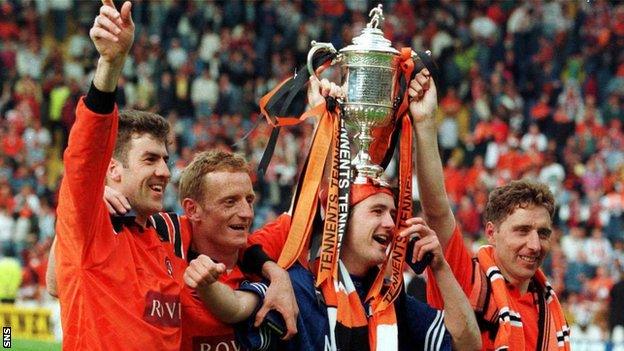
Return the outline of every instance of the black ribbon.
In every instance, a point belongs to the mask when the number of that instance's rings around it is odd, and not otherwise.
[[[298,111],[293,111],[294,107],[292,103],[299,93],[305,93],[303,90],[304,86],[308,83],[310,76],[306,66],[298,70],[295,76],[289,79],[271,98],[267,103],[266,110],[270,116],[277,116],[281,117],[289,115],[296,116],[302,114]],[[274,153],[275,147],[279,134],[281,128],[279,126],[273,128],[261,160],[259,164],[257,174],[259,178],[263,178]],[[313,57],[313,68],[317,68],[326,62],[336,57],[337,53],[325,52],[320,52]]]
[[[424,68],[428,69],[435,83],[437,82],[440,75],[438,67],[432,56],[423,51],[415,51],[419,58],[414,61],[414,69],[410,77],[410,81]],[[385,170],[392,159],[395,152],[400,135],[400,130],[401,118],[394,118],[395,126],[391,135],[389,146],[380,165]],[[408,88],[409,82],[405,82],[401,75],[399,98],[395,105],[395,114],[397,111],[397,107],[401,105],[405,92]],[[410,120],[413,118],[410,114]]]

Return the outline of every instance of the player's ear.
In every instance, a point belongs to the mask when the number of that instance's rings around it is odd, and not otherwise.
[[[496,230],[496,229],[495,225],[491,222],[488,221],[486,224],[485,229],[485,235],[490,245],[495,246],[495,241],[494,234]]]
[[[123,166],[120,161],[117,160],[113,158],[112,157],[107,170],[107,178],[114,182],[120,182],[121,180],[121,168],[123,168]]]
[[[181,203],[184,211],[185,215],[191,220],[197,221],[201,219],[202,213],[202,209],[196,201],[190,198],[184,198]]]

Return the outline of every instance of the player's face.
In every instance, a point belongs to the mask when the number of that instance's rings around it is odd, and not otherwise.
[[[490,221],[486,226],[486,234],[491,245],[495,247],[495,260],[505,278],[513,284],[517,286],[527,283],[533,276],[549,252],[551,244],[552,223],[548,211],[542,206],[530,206],[526,208],[518,208],[501,223],[497,229]]]
[[[342,248],[341,258],[349,271],[353,274],[363,273],[371,268],[383,263],[386,256],[387,247],[392,241],[394,230],[394,216],[396,210],[393,197],[385,193],[378,193],[367,198],[353,207],[351,213],[349,220],[347,233]]]
[[[254,214],[253,205],[255,197],[251,180],[248,174],[244,172],[231,172],[221,171],[210,173],[204,176],[205,198],[199,205],[199,221],[197,229],[194,233],[202,243],[211,244],[213,248],[222,248],[226,250],[239,249],[245,246]]]
[[[157,140],[152,136],[148,134],[143,134],[139,136],[136,135],[131,138],[128,152],[126,165],[119,167],[121,176],[121,190],[137,213],[141,215],[148,216],[153,214],[162,210],[164,192],[170,178],[170,172],[167,165],[168,157],[168,153],[165,144]]]

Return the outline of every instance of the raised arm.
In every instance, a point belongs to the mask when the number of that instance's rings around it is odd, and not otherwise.
[[[435,84],[427,69],[422,69],[410,83],[409,88],[410,104],[409,109],[414,122],[416,146],[416,167],[418,187],[423,211],[428,224],[437,234],[444,250],[446,248],[455,228],[455,220],[448,199],[444,185],[444,177],[442,165],[438,149],[437,132],[434,115],[437,105],[437,93]]]
[[[398,234],[405,237],[419,236],[420,238],[414,245],[414,256],[405,259],[421,260],[427,252],[433,253],[434,257],[430,265],[440,291],[443,302],[444,314],[444,323],[451,336],[454,350],[479,350],[481,346],[481,339],[478,325],[473,311],[466,295],[455,278],[451,269],[445,258],[437,235],[422,218],[411,218],[406,221],[407,227]]]
[[[64,155],[65,175],[60,189],[57,232],[62,240],[57,244],[64,252],[80,250],[92,244],[91,231],[99,226],[93,224],[106,217],[102,201],[104,182],[114,147],[117,121],[114,102],[114,92],[127,54],[132,44],[134,33],[134,27],[130,12],[131,6],[130,2],[124,3],[120,12],[115,9],[112,0],[105,0],[90,32],[90,36],[100,56],[92,85],[86,97],[80,100],[76,112],[76,121],[69,136],[68,147]],[[69,246],[63,239],[72,239],[75,243]]]
[[[225,265],[221,263],[216,263],[206,255],[201,255],[191,262],[184,273],[184,280],[187,285],[196,290],[199,296],[209,310],[219,319],[226,323],[236,323],[247,319],[254,311],[259,302],[259,298],[252,293],[248,292],[234,290],[225,284],[218,281],[220,275],[224,273],[226,269]]]
[[[96,88],[103,92],[111,92],[115,91],[126,57],[132,45],[134,37],[134,24],[131,17],[131,4],[128,0],[123,4],[120,11],[117,11],[112,0],[103,0],[103,5],[100,9],[100,13],[95,19],[94,24],[89,33],[92,40],[100,56],[94,77],[93,83]]]

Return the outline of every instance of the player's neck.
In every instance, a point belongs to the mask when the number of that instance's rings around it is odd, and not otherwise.
[[[349,274],[354,275],[360,277],[364,277],[370,268],[366,263],[360,261],[357,255],[346,254],[344,251],[340,258],[343,263]]]
[[[141,214],[137,214],[135,220],[135,222],[143,228],[147,227],[146,226],[147,220],[147,216],[145,216]]]
[[[497,258],[495,258],[495,261],[507,283],[511,285],[517,289],[522,295],[528,291],[528,287],[531,279],[519,279],[510,274],[503,265],[499,262]]]

